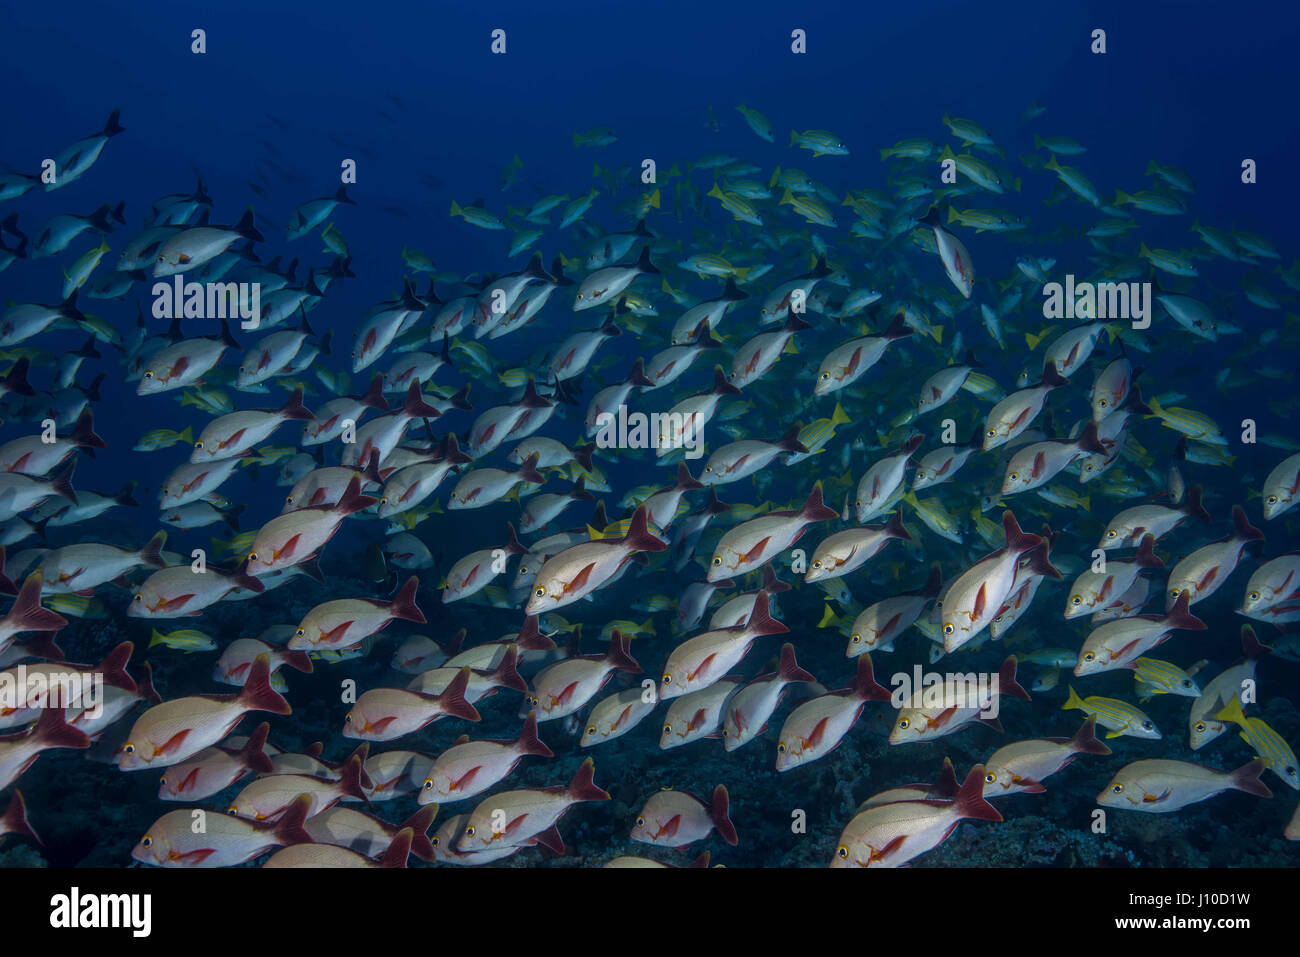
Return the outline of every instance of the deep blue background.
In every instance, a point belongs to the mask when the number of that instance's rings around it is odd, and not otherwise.
[[[1223,229],[1232,224],[1275,237],[1297,218],[1295,191],[1274,189],[1300,148],[1300,129],[1292,120],[1300,14],[1292,5],[1252,4],[1249,15],[1219,3],[799,3],[498,4],[490,11],[448,3],[312,4],[257,3],[71,4],[8,4],[0,14],[4,100],[0,161],[25,171],[100,125],[116,105],[129,132],[113,141],[91,173],[68,188],[7,204],[29,229],[58,212],[88,212],[103,201],[126,199],[129,226],[112,237],[113,260],[155,197],[192,188],[191,166],[201,169],[216,200],[213,222],[233,222],[248,203],[280,225],[301,201],[333,192],[344,155],[359,160],[358,206],[339,215],[361,279],[335,288],[313,324],[350,331],[361,310],[399,288],[403,244],[431,253],[440,268],[465,273],[504,268],[510,233],[484,233],[446,215],[451,201],[485,197],[495,211],[532,201],[537,191],[579,193],[589,187],[592,160],[608,168],[657,157],[662,167],[709,152],[730,151],[765,166],[797,162],[835,185],[885,185],[877,149],[908,135],[944,140],[943,112],[980,121],[1014,158],[1030,150],[1019,115],[1035,99],[1048,106],[1033,128],[1088,143],[1086,156],[1069,158],[1109,197],[1114,188],[1141,189],[1148,159],[1176,164],[1194,175],[1196,216]],[[59,268],[93,243],[85,235],[62,257],[12,268],[0,280],[6,298],[54,301]],[[854,153],[833,170],[787,148],[789,127],[826,127],[842,135]],[[260,201],[244,184],[270,144],[277,163],[303,176]],[[613,127],[620,141],[601,151],[573,149],[571,133],[601,124]],[[777,134],[775,145],[757,140],[733,108],[742,101],[767,114]],[[1054,182],[1042,173],[1006,206],[1028,213]],[[287,246],[273,234],[261,252],[323,257],[316,237]],[[516,151],[525,162],[524,178],[502,199],[496,176]],[[136,310],[127,303],[94,303],[91,310],[130,327]],[[188,422],[171,401],[147,406],[156,426]],[[131,409],[137,422],[140,408],[129,393],[106,395],[100,413]],[[1239,184],[1240,160],[1248,156],[1260,163],[1260,187]],[[491,56],[489,34],[497,26],[508,31],[508,54]],[[796,26],[808,31],[809,53],[791,55],[789,33]],[[190,54],[190,29],[207,30],[207,55]],[[1090,54],[1090,30],[1107,29],[1108,53]],[[1171,249],[1196,245],[1180,216]],[[104,484],[118,481],[123,462],[105,462]],[[704,127],[709,103],[723,124],[718,134]],[[391,204],[408,210],[409,221],[378,210]],[[433,192],[420,183],[430,173],[447,185]],[[609,228],[625,228],[606,211],[594,215]]]

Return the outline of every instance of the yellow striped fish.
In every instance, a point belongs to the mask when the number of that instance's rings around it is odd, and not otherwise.
[[[1090,715],[1096,715],[1099,724],[1107,729],[1107,739],[1126,735],[1140,738],[1159,740],[1162,735],[1148,716],[1137,708],[1121,700],[1094,696],[1082,700],[1070,685],[1066,702],[1061,710],[1081,710]]]
[[[1217,720],[1233,722],[1242,728],[1240,735],[1273,772],[1292,788],[1300,790],[1300,773],[1294,752],[1284,739],[1260,718],[1246,718],[1238,695],[1232,695],[1227,705],[1215,715]]]
[[[1189,673],[1169,662],[1140,656],[1134,663],[1134,676],[1137,683],[1137,693],[1139,700],[1144,701],[1155,695],[1168,693],[1182,696],[1197,697],[1201,694],[1201,689]]]
[[[184,651],[189,653],[214,650],[217,646],[216,641],[211,637],[195,629],[179,629],[165,635],[153,628],[148,648],[152,648],[158,645],[164,645],[174,650]]]

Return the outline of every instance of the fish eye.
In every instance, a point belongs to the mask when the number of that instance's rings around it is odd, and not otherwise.
[[[1124,790],[1124,785],[1120,783],[1115,783],[1111,788],[1112,793],[1117,794],[1121,794]]]
[[[1009,474],[1010,481],[1019,481],[1019,476],[1018,472],[1013,472]]]
[[[146,370],[144,373],[143,378],[148,379],[154,378],[152,370]]]
[[[995,783],[997,779],[995,773],[987,773],[984,777],[985,782],[989,784]]]
[[[1203,720],[1195,725],[1194,730],[1199,733],[1204,733],[1207,729],[1207,725]]]
[[[522,575],[527,573],[528,569],[526,565],[521,565],[518,571],[518,573]]]
[[[1148,720],[1143,722],[1142,727],[1149,730],[1153,727],[1152,722]]]
[[[818,569],[822,567],[822,560],[817,560],[813,562],[813,568]]]
[[[1101,398],[1098,403],[1100,408],[1106,408],[1108,404],[1107,399]]]
[[[143,599],[142,593],[138,592],[134,596],[134,601],[141,602]]]
[[[1087,462],[1084,466],[1084,470],[1089,472],[1093,471],[1095,467],[1092,462]]]
[[[345,717],[345,724],[351,725],[352,720],[353,715],[350,711]]]
[[[535,706],[538,702],[538,698],[534,695],[529,695],[528,700],[529,704]]]
[[[423,785],[424,790],[429,791],[433,790],[434,784],[433,780],[430,778],[426,779]]]
[[[1271,495],[1266,498],[1267,504],[1272,505],[1277,504],[1279,498],[1275,495]]]
[[[1171,589],[1169,594],[1171,598],[1177,599],[1181,593],[1181,589]]]
[[[850,853],[846,845],[841,845],[837,848],[836,853],[837,857],[841,859],[846,859]]]
[[[987,429],[986,432],[986,437],[995,437],[997,433],[995,429]]]
[[[715,567],[721,566],[722,560],[720,556],[715,556],[712,561],[712,565]]]
[[[1192,683],[1190,679],[1186,679],[1181,682],[1181,686],[1185,688],[1192,688]]]
[[[534,595],[538,598],[545,597],[546,593],[546,589],[544,587],[540,587],[535,590]]]
[[[385,505],[389,502],[386,496],[382,496],[380,500],[380,506]]]
[[[1078,595],[1074,595],[1071,599],[1071,604],[1078,607],[1082,602],[1082,598]]]
[[[671,674],[664,674],[662,677],[662,682],[665,684],[670,684],[672,680]]]
[[[160,780],[160,785],[165,786],[166,784],[166,780],[167,780],[165,775],[163,775]]]
[[[465,831],[466,836],[473,837],[476,833],[476,827],[473,825],[468,825]]]
[[[819,378],[823,381],[828,381],[830,378],[830,372],[822,372]]]
[[[586,728],[586,734],[590,735],[594,735],[597,733],[597,729],[594,725]]]
[[[714,468],[710,465],[709,465],[705,467],[705,472],[712,472]]]
[[[955,626],[951,623],[945,623],[943,626],[942,632],[944,636],[951,636],[955,631]]]
[[[584,297],[583,293],[579,292],[576,297],[578,301],[582,301]]]
[[[777,750],[779,754],[785,754],[787,749],[785,742],[779,742]]]
[[[998,615],[994,620],[995,623],[1000,623],[1004,619],[1005,615]]]
[[[203,449],[204,445],[203,441],[195,441],[195,448],[199,450]]]
[[[1086,663],[1095,660],[1095,653],[1091,652],[1084,653],[1083,659]]]
[[[231,816],[237,816],[237,808],[233,805],[227,809],[227,814]]]
[[[1257,601],[1261,597],[1259,591],[1253,591],[1248,595],[1249,599],[1253,601]]]
[[[440,837],[434,836],[430,841],[432,847],[436,848],[440,846]]]
[[[303,637],[305,634],[305,630],[302,628],[298,628],[295,633],[295,637]]]
[[[129,743],[123,747],[124,753],[129,755],[135,753],[135,748],[133,744]]]
[[[661,732],[666,735],[672,732],[672,728],[671,724],[665,724]]]
[[[1106,534],[1107,539],[1112,539],[1116,537],[1117,533],[1115,529],[1108,529]]]
[[[247,559],[251,562],[255,562],[259,560],[256,552],[250,552]]]
[[[862,639],[861,634],[856,633],[851,635],[850,642],[854,644],[860,643]]]
[[[645,821],[643,817],[638,817],[636,820],[636,827],[645,827]]]
[[[142,838],[141,844],[146,848],[151,848],[153,841],[151,835],[147,835]]]
[[[910,726],[910,720],[904,717],[899,720],[898,724],[898,728],[902,730],[907,730]]]

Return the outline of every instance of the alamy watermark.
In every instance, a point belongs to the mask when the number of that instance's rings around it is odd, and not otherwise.
[[[260,324],[261,311],[260,282],[185,282],[182,276],[175,275],[172,282],[157,281],[151,290],[154,297],[153,316],[159,319],[187,318],[226,319],[239,318],[241,328],[247,330],[256,329]]]
[[[944,710],[949,708],[978,710],[981,717],[996,718],[999,711],[999,676],[995,673],[955,673],[925,672],[918,663],[911,673],[897,672],[891,678],[891,703],[896,709],[909,708],[920,708],[928,710]]]
[[[1129,319],[1134,330],[1148,329],[1151,322],[1152,284],[1148,282],[1086,282],[1076,283],[1073,274],[1066,274],[1065,283],[1051,282],[1043,286],[1044,297],[1043,316],[1050,319]]]
[[[24,664],[0,674],[0,707],[10,711],[51,708],[64,709],[80,709],[87,719],[96,719],[101,716],[103,704],[103,675],[97,672],[28,670]]]
[[[685,449],[685,458],[694,460],[702,457],[704,450],[703,434],[705,419],[702,413],[654,412],[649,414],[638,412],[629,413],[625,405],[619,405],[616,412],[602,412],[596,417],[597,433],[595,437],[596,445],[601,448],[652,448],[660,452],[681,448]]]

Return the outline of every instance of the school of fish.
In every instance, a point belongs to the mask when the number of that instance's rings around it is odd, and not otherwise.
[[[39,225],[22,221],[26,193],[98,188],[95,165],[129,129],[121,115],[56,154],[52,173],[0,172],[0,272],[58,255],[65,285],[0,314],[0,590],[13,601],[0,620],[0,691],[40,676],[102,679],[102,701],[5,699],[0,720],[0,840],[40,840],[42,801],[23,779],[46,750],[86,751],[72,770],[91,778],[143,772],[158,778],[157,806],[136,808],[135,862],[163,867],[476,865],[567,852],[563,835],[588,804],[612,799],[600,755],[621,746],[645,766],[686,767],[688,753],[760,750],[772,777],[831,760],[839,745],[909,748],[960,732],[979,741],[983,760],[960,770],[937,749],[919,749],[917,779],[888,780],[844,820],[811,820],[834,866],[901,867],[940,846],[964,820],[996,829],[1004,796],[1037,792],[1079,756],[1111,778],[1094,803],[1112,813],[1172,813],[1231,791],[1296,803],[1300,774],[1291,745],[1261,717],[1256,673],[1300,661],[1285,626],[1300,619],[1300,443],[1266,426],[1298,411],[1293,390],[1261,388],[1259,436],[1215,412],[1226,391],[1295,374],[1274,356],[1300,345],[1300,274],[1266,237],[1190,219],[1196,185],[1184,171],[1152,161],[1146,182],[1104,191],[1087,178],[1087,146],[1022,128],[998,140],[975,121],[947,116],[860,166],[864,145],[817,128],[779,135],[765,115],[745,103],[735,109],[764,161],[724,153],[595,167],[589,188],[522,201],[527,166],[517,154],[500,173],[500,201],[453,199],[441,232],[501,231],[501,257],[455,273],[404,247],[404,283],[358,318],[331,308],[331,288],[359,283],[344,234],[365,183],[323,189],[280,225],[195,189],[160,196],[141,218],[116,201]],[[654,789],[591,864],[705,867],[762,815],[738,775],[705,791]],[[276,745],[294,724],[296,681],[329,668],[344,691],[328,708],[351,753]],[[327,582],[331,596],[300,617],[230,632],[209,609]],[[58,633],[110,617],[139,632],[90,663],[68,663]],[[1086,225],[1037,231],[1019,193],[1033,182]],[[155,678],[155,661],[210,660],[210,691],[188,695]],[[111,393],[131,410],[132,448],[96,433],[96,404]],[[94,463],[129,457],[136,480],[117,491],[92,492]],[[617,154],[616,132],[603,127],[573,134],[574,159]],[[151,531],[129,540],[103,535],[102,516],[128,509]],[[1178,216],[1186,248],[1150,248],[1141,237]],[[191,423],[182,431],[148,428],[154,409],[179,401]],[[1160,372],[1152,350],[1216,368],[1214,376]],[[1060,709],[1084,712],[1072,736],[1035,735]],[[576,768],[531,788],[513,779],[552,761]],[[1238,470],[1243,441],[1264,446],[1271,471]],[[1107,672],[1133,676],[1123,698],[1089,692],[1105,685]],[[483,610],[465,629],[448,626],[455,602]],[[435,721],[464,734],[444,749],[428,743]],[[1182,647],[1198,632],[1214,651],[1194,663]],[[939,679],[895,693],[915,667]],[[465,548],[467,520],[489,545]],[[623,854],[626,840],[671,852]],[[990,233],[1024,251],[1011,262]],[[256,494],[227,496],[236,476]],[[1300,840],[1300,811],[1284,834]]]

